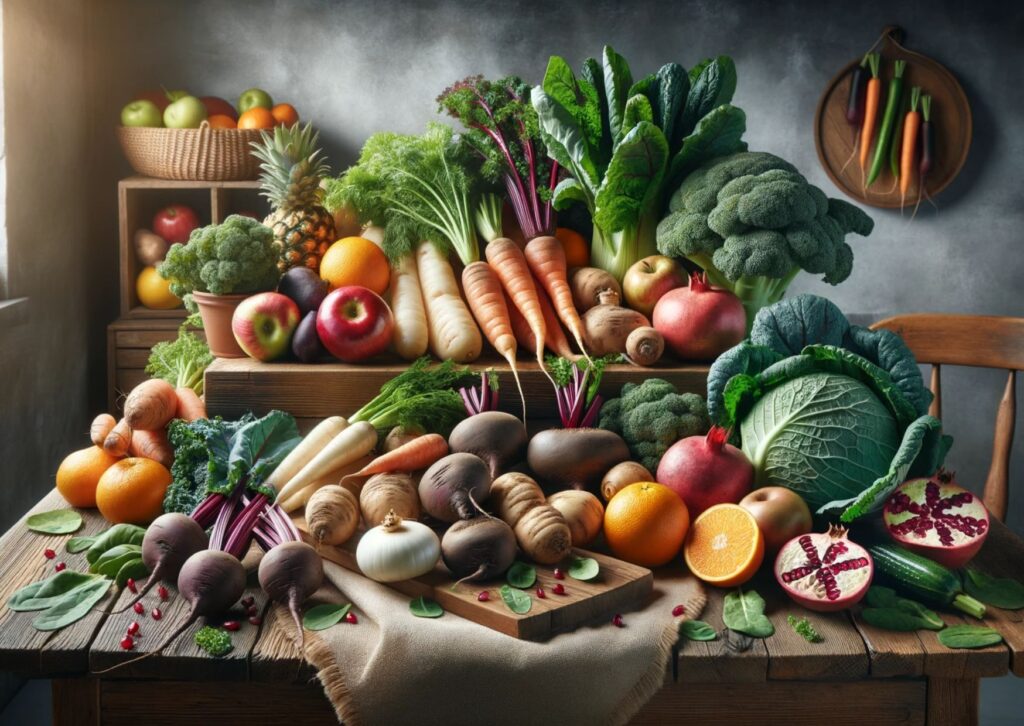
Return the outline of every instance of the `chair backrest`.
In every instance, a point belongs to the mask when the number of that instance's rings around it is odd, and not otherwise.
[[[946,314],[917,313],[891,317],[875,323],[873,329],[884,328],[899,334],[920,362],[931,365],[930,387],[935,397],[929,413],[941,417],[941,365],[948,365],[999,368],[1008,370],[1008,378],[996,415],[992,459],[984,490],[983,499],[991,514],[1001,521],[1005,518],[1008,500],[1009,467],[1016,414],[1015,385],[1016,371],[1024,371],[1024,318]]]

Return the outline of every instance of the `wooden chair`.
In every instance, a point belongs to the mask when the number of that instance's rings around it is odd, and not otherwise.
[[[935,397],[928,413],[941,418],[941,390],[940,373],[942,365],[955,365],[1006,369],[1010,372],[996,416],[992,459],[982,498],[991,514],[1001,521],[1005,518],[1008,500],[1009,467],[1016,416],[1015,379],[1017,371],[1024,371],[1024,318],[946,314],[917,313],[891,317],[871,325],[873,329],[884,328],[900,334],[919,362],[931,365],[930,387]]]

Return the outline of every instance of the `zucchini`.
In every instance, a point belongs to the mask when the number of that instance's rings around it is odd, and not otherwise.
[[[866,547],[873,558],[875,573],[880,581],[891,586],[905,595],[935,606],[952,607],[979,619],[983,617],[986,609],[984,604],[963,592],[962,584],[958,576],[952,571],[940,564],[896,545],[888,543],[879,543]]]

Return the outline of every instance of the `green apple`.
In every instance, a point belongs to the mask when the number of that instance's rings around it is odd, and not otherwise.
[[[273,106],[273,102],[271,96],[264,90],[257,88],[250,88],[242,93],[237,104],[238,111],[240,114],[254,107],[262,107],[270,110]]]
[[[157,105],[151,101],[145,100],[135,100],[124,106],[121,112],[121,122],[124,127],[163,127],[162,115]]]
[[[183,96],[169,105],[165,110],[163,115],[164,125],[168,128],[198,128],[207,115],[205,107],[201,100],[193,96]]]
[[[187,90],[165,90],[164,92],[169,101],[173,102],[178,100],[184,97],[191,95]]]

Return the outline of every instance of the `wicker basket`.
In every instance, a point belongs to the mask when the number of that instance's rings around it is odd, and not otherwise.
[[[252,155],[250,143],[260,139],[261,130],[211,128],[205,120],[198,129],[179,129],[119,126],[116,131],[128,162],[137,173],[152,177],[175,180],[202,181],[236,181],[257,179],[259,172],[259,161]]]

